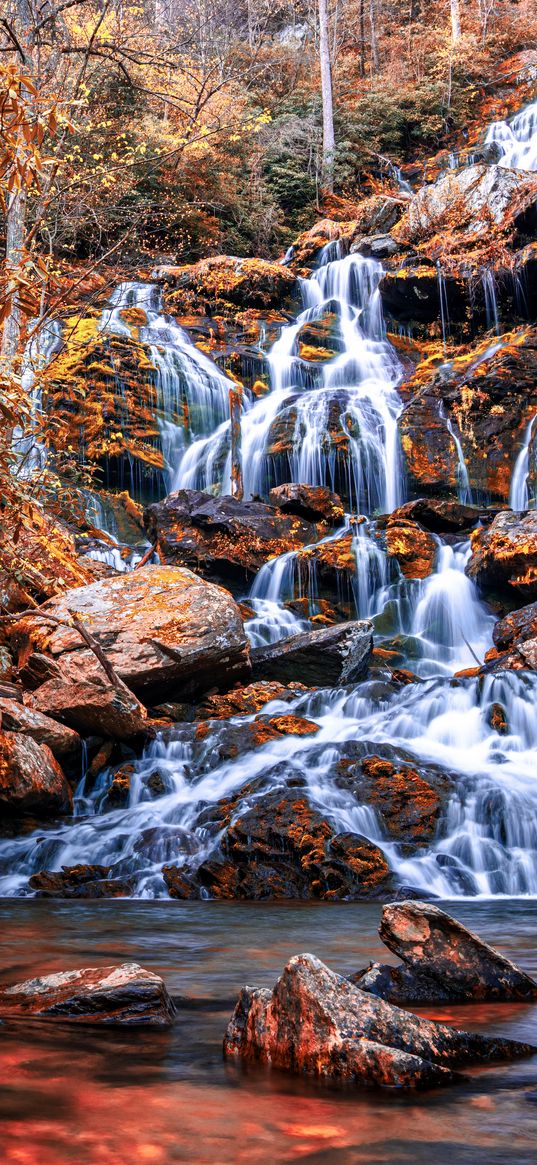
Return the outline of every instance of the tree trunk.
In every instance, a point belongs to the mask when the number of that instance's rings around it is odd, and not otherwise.
[[[26,190],[23,188],[11,196],[7,215],[6,230],[6,247],[5,256],[7,270],[19,268],[24,245],[25,233],[27,197]],[[22,318],[18,294],[12,296],[10,312],[5,320],[2,334],[1,353],[1,363],[4,374],[9,376],[13,373],[15,360],[19,345]]]
[[[378,43],[376,21],[376,0],[370,0],[369,10],[370,24],[371,59],[371,65],[372,73],[375,74],[379,71],[379,62]]]
[[[460,39],[461,35],[460,6],[460,0],[451,0],[451,17],[452,39],[453,43],[455,43]]]
[[[324,187],[329,191],[333,191],[334,179],[334,163],[335,141],[333,111],[332,75],[330,58],[328,16],[328,7],[327,0],[318,0],[319,24],[319,43],[322,97],[323,121],[322,178]]]

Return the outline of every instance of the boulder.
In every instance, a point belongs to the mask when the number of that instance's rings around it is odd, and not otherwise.
[[[353,751],[348,744],[346,752],[335,764],[335,780],[338,787],[352,792],[357,802],[371,807],[376,813],[387,837],[406,846],[425,846],[434,840],[441,819],[445,811],[455,778],[444,770],[432,764],[418,765],[414,762],[406,762],[395,756],[363,755],[358,758],[352,756]],[[361,746],[359,751],[375,746]],[[383,751],[390,752],[389,746],[384,746]]]
[[[371,963],[366,969],[350,976],[350,981],[362,990],[400,1007],[436,1005],[440,1003],[459,1001],[459,996],[454,997],[453,992],[439,981],[418,972],[403,963],[397,966],[379,963]]]
[[[366,621],[355,621],[306,632],[267,646],[256,648],[251,652],[253,680],[275,680],[284,683],[299,681],[307,686],[334,686],[354,683],[366,675],[373,645],[372,624]]]
[[[408,1013],[368,994],[333,972],[314,956],[305,953],[290,960],[272,991],[243,988],[223,1041],[225,1056],[350,1085],[374,1085],[386,1087],[413,1088],[446,1084],[461,1078],[452,1070],[462,1064],[513,1058],[532,1053],[528,1045],[459,1031]]]
[[[442,992],[448,991],[451,999],[466,1000],[530,1001],[537,998],[537,983],[509,960],[440,909],[431,904],[415,900],[389,904],[383,908],[379,934],[385,945],[405,962],[407,967],[420,978],[424,976],[438,983]]]
[[[419,523],[420,527],[437,534],[457,534],[470,530],[480,522],[490,521],[492,516],[484,507],[462,503],[454,499],[440,498],[420,498],[404,504],[390,514],[390,522],[409,521]]]
[[[241,258],[223,255],[206,258],[192,265],[176,267],[170,266],[157,267],[152,273],[151,279],[173,289],[168,295],[168,302],[176,310],[199,307],[214,309],[223,307],[227,304],[252,308],[276,308],[292,297],[296,290],[296,278],[284,265],[256,258]]]
[[[403,575],[410,579],[424,579],[433,573],[438,551],[438,545],[433,535],[413,520],[398,516],[397,512],[389,517],[386,527],[386,546],[388,557],[396,559]]]
[[[274,700],[287,702],[295,699],[308,690],[303,684],[295,683],[289,687],[275,681],[259,681],[259,682],[236,688],[223,695],[208,695],[195,709],[195,720],[218,719],[227,719],[233,716],[240,716],[256,714],[266,705]]]
[[[29,880],[29,888],[36,892],[36,897],[51,898],[107,898],[128,897],[133,894],[133,883],[124,878],[110,877],[112,868],[98,865],[80,865],[75,867],[62,867],[61,872],[51,871],[42,871],[31,876]]]
[[[39,744],[29,736],[16,732],[0,732],[0,811],[7,817],[18,817],[28,814],[41,818],[51,817],[70,812],[72,805],[71,790],[61,768],[46,744]]]
[[[39,687],[29,698],[32,710],[38,715],[46,711],[52,717],[83,735],[103,735],[119,740],[128,740],[134,737],[148,735],[147,714],[135,696],[126,689],[119,690],[110,684],[103,675],[99,674],[90,653],[80,653],[80,659],[65,659],[60,679],[48,681]]]
[[[418,333],[427,337],[431,323],[440,323],[442,311],[446,312],[451,324],[465,322],[468,311],[468,286],[461,277],[445,273],[441,287],[438,270],[434,264],[417,259],[405,261],[404,265],[385,271],[379,282],[379,289],[385,314],[401,323],[409,325]]]
[[[6,1017],[56,1020],[105,1025],[168,1027],[173,1021],[175,1009],[162,978],[133,962],[120,965],[68,971],[31,979],[0,990],[0,1016]]]
[[[148,538],[156,547],[162,561],[191,568],[212,578],[244,584],[270,559],[315,540],[318,535],[315,525],[294,513],[282,513],[271,506],[255,501],[242,502],[231,496],[215,497],[195,490],[180,490],[169,495],[161,502],[150,505],[144,517]]]
[[[505,233],[513,228],[522,233],[530,233],[537,224],[537,178],[525,171],[516,171],[496,165],[479,164],[456,170],[451,170],[434,184],[423,186],[410,201],[402,218],[393,230],[393,236],[398,242],[408,244],[422,243],[443,232],[473,241],[477,238],[488,239],[491,233]]]
[[[110,720],[113,729],[114,715],[123,716],[123,694],[103,686],[101,667],[93,653],[85,648],[75,628],[47,623],[47,614],[68,622],[72,611],[91,628],[91,632],[121,679],[138,695],[157,699],[175,691],[194,697],[216,686],[227,688],[249,672],[249,650],[239,610],[230,595],[221,588],[206,582],[187,570],[166,566],[147,566],[137,571],[77,588],[40,608],[40,618],[30,615],[15,623],[11,638],[23,659],[31,658],[31,652],[45,652],[61,665],[61,679],[45,682],[34,695],[34,705],[41,712],[50,698],[49,713],[69,723],[69,694],[65,687],[72,684],[77,724],[83,724],[84,699],[93,698],[90,732],[94,726],[94,715],[112,705]],[[132,718],[135,708],[125,710]]]
[[[273,789],[258,782],[241,790],[238,795],[221,803],[206,815],[205,826],[223,830],[220,842],[220,853],[203,862],[194,873],[172,865],[164,867],[163,874],[171,896],[179,898],[209,897],[254,900],[281,899],[364,900],[389,894],[392,882],[387,861],[378,846],[358,834],[338,834],[321,813],[310,805],[302,789]]]
[[[340,524],[344,519],[344,507],[338,495],[332,492],[326,487],[301,484],[287,483],[271,489],[269,496],[269,503],[284,513],[292,514],[309,523],[324,522],[331,526]]]
[[[51,751],[55,757],[71,767],[79,763],[81,755],[81,739],[74,730],[30,707],[23,705],[16,700],[0,697],[0,718],[2,729],[6,731],[13,731],[30,737],[38,744],[45,744]]]
[[[472,554],[466,566],[466,573],[482,591],[506,592],[513,601],[518,597],[528,600],[537,600],[537,512],[532,511],[524,514],[507,511],[498,514],[490,526],[475,531],[471,538]]]

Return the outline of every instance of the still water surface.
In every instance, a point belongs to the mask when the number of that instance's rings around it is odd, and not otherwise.
[[[367,904],[322,905],[143,902],[68,902],[4,900],[0,902],[0,976],[3,983],[56,970],[134,960],[162,974],[174,996],[180,996],[178,1020],[172,1032],[103,1031],[66,1025],[9,1023],[0,1028],[1,1089],[0,1110],[0,1160],[7,1165],[167,1165],[177,1161],[197,1165],[374,1165],[534,1165],[537,1160],[537,1059],[475,1072],[466,1085],[413,1098],[369,1092],[340,1093],[304,1081],[256,1070],[243,1071],[222,1061],[221,1037],[241,985],[271,986],[289,955],[312,950],[338,972],[350,972],[385,954],[376,933],[381,907]],[[537,975],[537,902],[505,901],[447,904],[447,909],[533,973]],[[537,1042],[537,1006],[488,1004],[475,1007],[442,1007],[426,1013],[471,1028]]]

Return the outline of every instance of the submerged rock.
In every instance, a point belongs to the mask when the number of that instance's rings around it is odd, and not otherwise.
[[[156,698],[174,691],[194,696],[217,686],[229,687],[249,671],[249,650],[239,610],[229,593],[186,570],[172,567],[147,566],[135,572],[100,581],[87,587],[78,588],[40,608],[40,618],[31,615],[16,623],[11,638],[25,659],[33,652],[45,651],[60,664],[62,677],[66,677],[60,694],[53,680],[39,688],[34,698],[38,710],[44,711],[43,703],[54,698],[54,715],[67,721],[69,705],[69,684],[92,687],[102,683],[102,671],[93,653],[81,645],[80,636],[74,628],[46,622],[47,612],[69,623],[71,611],[77,613],[82,622],[87,621],[93,635],[120,677],[137,695]],[[83,717],[83,705],[74,690],[78,708],[77,721]],[[113,706],[120,693],[110,688],[108,699]],[[95,705],[99,703],[100,693],[96,692]]]
[[[497,515],[489,527],[476,530],[472,536],[472,555],[466,566],[466,572],[481,590],[507,592],[513,600],[518,595],[530,600],[537,599],[537,513],[532,511],[527,513],[515,513],[507,511]]]
[[[253,680],[272,680],[288,683],[298,681],[309,686],[334,686],[353,683],[365,676],[373,647],[372,624],[367,621],[356,621],[306,632],[272,644],[254,649],[251,653]]]
[[[68,971],[31,979],[0,990],[0,1015],[5,1017],[67,1020],[72,1022],[111,1025],[167,1027],[173,1022],[175,1009],[162,978],[134,963],[126,963],[119,966],[92,968]]]
[[[447,991],[449,999],[470,1000],[527,1001],[537,998],[537,983],[509,960],[467,929],[460,923],[432,904],[412,901],[387,904],[383,909],[379,933],[386,946],[403,960],[410,972],[417,977],[415,1003],[421,999],[419,992],[422,979],[426,977],[438,984],[439,999],[444,999]],[[404,996],[409,999],[409,985],[408,972],[404,971]]]
[[[131,896],[134,890],[133,883],[126,878],[109,877],[113,867],[96,865],[81,865],[73,867],[62,867],[62,871],[42,871],[31,876],[29,880],[29,888],[36,892],[36,897],[69,898],[114,898]]]
[[[226,1057],[267,1064],[275,1068],[355,1085],[361,1084],[403,1088],[427,1087],[449,1083],[459,1078],[453,1069],[462,1064],[512,1058],[530,1054],[530,1046],[507,1040],[498,1040],[456,1030],[410,1014],[367,994],[333,972],[312,955],[305,954],[291,958],[272,991],[244,988],[226,1032],[223,1046]]]
[[[0,809],[5,818],[19,817],[28,814],[43,818],[60,815],[69,812],[72,806],[71,790],[62,770],[46,744],[39,744],[30,737],[21,733],[0,731]]]

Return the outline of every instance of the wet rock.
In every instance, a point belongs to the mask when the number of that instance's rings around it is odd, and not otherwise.
[[[504,233],[513,228],[520,232],[530,233],[537,224],[537,180],[527,172],[512,170],[496,165],[481,164],[457,170],[451,170],[434,184],[423,186],[411,200],[403,216],[393,231],[393,237],[400,243],[413,244],[420,243],[442,232],[462,238],[488,238],[492,232]]]
[[[537,411],[537,333],[534,327],[497,337],[488,337],[450,361],[441,353],[435,363],[427,360],[420,363],[411,377],[400,388],[406,404],[398,423],[410,489],[417,494],[458,495],[458,456],[455,442],[448,430],[448,420],[462,445],[470,487],[478,493],[507,504],[513,468],[529,422]]]
[[[388,557],[396,559],[403,575],[410,579],[424,579],[433,573],[438,551],[438,545],[431,533],[420,526],[417,522],[392,514],[388,520],[386,528],[386,545]]]
[[[318,260],[320,251],[329,243],[340,241],[345,234],[349,235],[352,224],[342,223],[326,218],[314,224],[312,228],[301,233],[294,241],[291,248],[290,264],[295,268],[313,267]]]
[[[256,648],[251,652],[252,672],[254,680],[275,680],[284,683],[291,683],[297,680],[309,686],[335,686],[353,683],[365,676],[373,647],[372,624],[366,621],[355,621],[304,633],[265,647]]]
[[[444,309],[449,318],[451,325],[465,320],[468,309],[468,288],[464,281],[455,275],[445,275],[441,289],[436,266],[418,259],[415,262],[406,261],[404,265],[384,272],[379,283],[379,289],[385,314],[401,323],[409,325],[419,334],[427,334],[427,329],[423,326],[437,323]]]
[[[367,969],[351,976],[350,979],[358,988],[399,1007],[412,1006],[424,1006],[446,1002],[453,1002],[453,993],[439,981],[418,973],[411,968],[403,964],[396,966],[372,962]]]
[[[513,600],[518,595],[530,600],[537,599],[537,512],[522,514],[503,512],[498,514],[488,528],[476,530],[471,538],[472,554],[465,571],[481,590],[507,592]]]
[[[212,578],[244,584],[269,559],[315,540],[318,532],[313,524],[293,514],[284,514],[261,502],[252,501],[242,502],[233,497],[212,497],[199,491],[181,490],[167,496],[164,500],[149,507],[144,516],[148,538],[156,545],[161,559],[166,562],[192,568]]]
[[[271,504],[282,512],[292,514],[310,523],[325,522],[329,525],[338,525],[344,520],[344,507],[338,495],[333,493],[326,487],[287,483],[274,488],[270,491],[269,500]]]
[[[83,689],[96,689],[91,727],[84,716],[84,700],[77,697],[76,722],[85,720],[82,730],[96,731],[100,703],[103,710],[110,708],[112,723],[103,727],[101,733],[112,733],[116,702],[125,703],[116,690],[102,688],[101,669],[93,653],[81,646],[80,637],[73,627],[47,624],[46,613],[68,621],[72,611],[89,624],[92,633],[121,679],[138,695],[158,699],[173,692],[194,697],[215,686],[229,687],[249,671],[248,646],[238,608],[228,592],[201,579],[187,570],[166,566],[147,566],[137,571],[72,590],[60,599],[52,600],[40,609],[41,619],[31,615],[15,623],[11,640],[26,659],[34,651],[45,652],[61,665],[61,674],[67,678],[60,693],[52,680],[37,690],[33,705],[43,712],[48,698],[55,701],[48,709],[53,716],[69,722],[69,685]],[[117,708],[118,716],[123,714],[123,706]],[[134,707],[126,710],[133,716]]]
[[[376,755],[364,756],[356,760],[351,755],[342,757],[336,764],[336,782],[339,787],[351,790],[358,803],[369,805],[375,810],[389,839],[416,846],[424,845],[434,840],[441,817],[445,810],[454,779],[444,770],[433,765],[420,766]]]
[[[132,778],[135,771],[134,765],[130,764],[126,764],[117,769],[114,773],[112,779],[105,796],[102,807],[105,810],[121,808],[128,804],[130,793]]]
[[[286,686],[276,681],[259,681],[259,682],[233,689],[225,695],[216,694],[206,697],[195,709],[195,720],[216,719],[227,719],[233,716],[250,715],[257,713],[267,704],[274,700],[291,701],[308,690],[305,686],[299,683],[295,683],[291,686]]]
[[[466,1063],[512,1058],[529,1054],[529,1046],[506,1040],[497,1040],[455,1030],[444,1025],[420,1018],[367,994],[333,972],[312,955],[304,954],[290,960],[272,991],[244,988],[225,1035],[224,1055],[242,1060],[268,1064],[275,1068],[346,1083],[411,1088],[446,1084],[458,1078],[453,1072],[453,1068]]]
[[[68,971],[37,978],[16,984],[0,991],[0,1016],[21,1018],[52,1019],[75,1022],[107,1025],[169,1027],[173,1021],[175,1009],[162,978],[134,963],[126,963],[121,965]]]
[[[401,250],[400,244],[388,234],[375,234],[377,235],[366,236],[359,239],[351,245],[351,252],[361,254],[362,256],[381,261],[391,258]]]
[[[392,881],[387,863],[381,850],[362,836],[354,834],[337,834],[321,813],[309,804],[303,792],[297,789],[276,789],[257,781],[227,802],[220,802],[211,822],[208,814],[206,825],[225,829],[220,841],[220,853],[190,872],[170,865],[163,872],[171,897],[192,897],[233,898],[251,900],[286,899],[359,900],[383,896],[390,892]]]
[[[28,814],[41,818],[45,818],[68,813],[72,806],[71,790],[61,768],[46,744],[39,744],[30,737],[21,733],[0,731],[0,811],[7,817],[18,817]]]
[[[79,763],[81,754],[81,740],[77,733],[70,728],[37,711],[14,700],[0,697],[0,717],[2,729],[6,731],[14,731],[30,737],[38,744],[46,744],[55,757],[70,767]]]
[[[537,998],[537,983],[497,951],[437,907],[428,903],[408,901],[386,905],[383,909],[379,933],[384,944],[419,976],[431,978],[440,984],[443,991],[448,990],[453,998],[468,1000],[529,1000]]]
[[[133,893],[133,883],[125,878],[110,877],[112,867],[96,865],[80,865],[73,867],[62,867],[61,872],[49,871],[42,871],[31,876],[29,880],[29,887],[36,892],[36,897],[57,898],[107,898],[130,897]]]
[[[263,308],[278,307],[291,298],[297,289],[294,275],[283,265],[256,258],[240,258],[226,255],[210,257],[192,265],[179,267],[165,266],[156,268],[151,275],[152,281],[166,284],[172,290],[168,295],[168,303],[177,311],[201,307],[221,310],[228,304],[244,307]]]
[[[492,520],[492,515],[481,507],[462,503],[452,499],[419,498],[408,502],[390,514],[390,521],[396,524],[400,520],[417,522],[423,528],[437,534],[456,534],[472,529],[480,521]]]
[[[533,603],[507,615],[496,624],[493,630],[494,647],[487,652],[482,670],[483,674],[506,670],[537,670],[537,603]],[[500,705],[492,705],[490,722],[493,727],[502,734],[508,731],[506,712]]]

